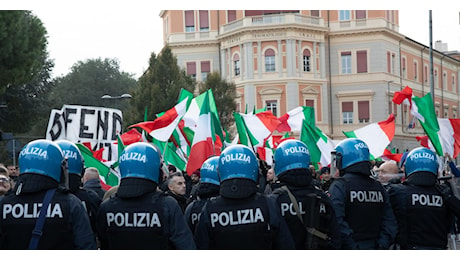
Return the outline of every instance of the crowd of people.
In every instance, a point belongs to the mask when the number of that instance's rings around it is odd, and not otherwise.
[[[336,145],[332,164],[316,170],[312,164],[307,146],[299,140],[289,139],[278,145],[273,156],[274,165],[269,166],[260,160],[250,147],[238,144],[225,148],[220,155],[208,158],[200,168],[190,174],[180,171],[173,165],[166,166],[158,149],[150,143],[140,142],[128,145],[119,156],[120,183],[107,191],[102,189],[98,169],[90,167],[85,169],[82,156],[77,146],[69,141],[51,141],[42,139],[31,141],[20,151],[17,168],[0,165],[0,249],[95,249],[108,250],[149,249],[245,249],[318,250],[337,249],[341,250],[388,249],[448,249],[448,234],[458,234],[457,221],[460,216],[460,202],[449,178],[438,178],[440,169],[437,155],[429,149],[421,147],[405,152],[399,163],[391,160],[377,162],[372,160],[366,143],[356,138],[347,138]],[[451,160],[449,172],[458,177],[460,172]]]

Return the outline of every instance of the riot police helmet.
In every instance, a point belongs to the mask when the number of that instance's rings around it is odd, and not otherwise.
[[[159,182],[161,162],[160,154],[153,145],[143,142],[138,142],[127,145],[120,155],[119,160],[119,167],[120,171],[121,179],[131,177],[150,180],[158,184]]]
[[[219,156],[213,156],[205,160],[200,169],[200,177],[201,175],[200,182],[203,183],[208,183],[218,185],[220,185],[220,181],[217,169],[219,160]]]
[[[275,176],[279,176],[280,174],[285,172],[289,170],[298,169],[302,168],[307,169],[309,168],[310,160],[310,154],[306,145],[302,142],[298,140],[291,139],[282,142],[276,149],[274,155],[274,168]]]
[[[37,139],[26,144],[21,151],[19,155],[18,161],[20,172],[20,174],[30,173],[43,175],[51,178],[60,183],[62,169],[64,160],[64,156],[62,150],[56,143],[49,140],[43,139]]]
[[[66,159],[67,159],[68,171],[69,174],[75,174],[81,176],[84,168],[84,161],[80,151],[77,146],[73,143],[67,140],[60,140],[55,142],[57,143],[63,152],[65,160]]]
[[[256,157],[254,152],[247,146],[240,144],[235,144],[224,149],[219,157],[218,168],[219,177],[221,182],[231,179],[241,178],[242,179],[247,179],[253,181],[257,184],[258,178],[258,173],[259,165]]]
[[[348,138],[341,141],[336,145],[335,149],[337,157],[337,161],[336,164],[338,169],[341,170],[345,169],[351,166],[361,162],[370,162],[370,154],[369,149],[366,143],[362,140],[358,138]]]
[[[438,163],[435,152],[427,148],[423,147],[418,147],[410,151],[407,155],[405,163],[405,173],[406,177],[416,172],[429,172],[437,176],[438,172]]]

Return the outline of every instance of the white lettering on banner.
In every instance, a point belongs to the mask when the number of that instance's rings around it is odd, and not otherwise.
[[[136,161],[140,161],[145,163],[146,161],[146,155],[140,153],[132,152],[130,153],[126,153],[121,156],[120,157],[119,161],[132,161],[130,160]]]
[[[42,203],[27,203],[23,204],[3,204],[3,214],[2,219],[6,219],[8,215],[11,215],[12,217],[17,219],[22,218],[31,219],[38,218],[42,207]],[[46,215],[47,218],[63,218],[63,214],[59,203],[54,204],[49,204]]]
[[[384,201],[383,198],[383,194],[379,191],[352,191],[354,190],[350,191],[350,201],[351,203],[356,202],[356,199],[359,202],[374,202],[381,203]]]
[[[412,194],[412,204],[413,206],[418,205],[427,206],[442,207],[443,205],[443,201],[442,196],[438,195],[420,194]]]
[[[435,161],[434,155],[426,152],[421,152],[423,153],[415,153],[410,156],[411,161],[412,160],[415,159],[419,159],[424,158],[428,159],[432,161]]]
[[[106,217],[107,223],[109,227],[113,225],[119,227],[155,227],[153,226],[161,227],[161,223],[159,217],[157,213],[139,212],[130,213],[126,212],[116,212],[118,213],[111,212],[107,212]]]
[[[285,155],[288,155],[296,153],[303,153],[308,155],[309,153],[307,148],[305,147],[291,147],[289,148],[284,150]]]
[[[243,153],[236,153],[234,154],[230,154],[226,155],[221,158],[221,163],[224,164],[227,162],[237,161],[241,161],[249,163],[251,163],[251,157]]]
[[[292,215],[297,215],[295,208],[293,203],[281,203],[281,212],[283,217],[285,216],[286,212],[288,212]],[[303,208],[302,202],[298,202],[298,203],[300,214],[306,214],[306,212]]]
[[[192,213],[191,216],[191,223],[194,225],[198,221],[201,214],[202,213]]]
[[[47,158],[47,151],[37,147],[27,147],[27,148],[22,150],[21,153],[22,156],[27,155],[36,155],[45,159]]]
[[[46,135],[46,139],[53,141],[60,140],[68,140],[75,143],[81,143],[90,142],[94,151],[104,148],[102,158],[108,161],[114,160],[111,158],[118,158],[118,154],[117,145],[112,143],[117,139],[117,135],[122,132],[122,111],[110,108],[72,105],[65,105],[59,110],[53,109],[50,114]]]
[[[227,212],[213,213],[210,214],[211,224],[212,227],[215,227],[216,223],[218,223],[222,226],[232,226],[246,224],[250,224],[260,222],[264,222],[264,218],[262,212],[260,208],[253,209],[246,209],[236,210],[235,212],[231,211]]]

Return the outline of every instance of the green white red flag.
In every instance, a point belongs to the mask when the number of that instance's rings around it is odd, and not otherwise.
[[[303,120],[306,120],[308,124],[315,125],[315,119],[314,108],[305,106],[299,106],[288,112],[279,118],[280,122],[276,130],[279,132],[301,132],[303,125]]]
[[[335,145],[331,139],[326,135],[317,127],[312,125],[306,120],[304,120],[302,130],[300,136],[300,140],[307,145],[310,155],[310,159],[316,166],[318,162],[323,166],[328,166],[331,162],[331,151],[335,149]]]
[[[239,143],[243,144],[249,147],[262,147],[267,139],[276,129],[279,125],[280,121],[277,117],[273,115],[271,111],[264,111],[256,114],[233,113],[238,133],[239,139]]]

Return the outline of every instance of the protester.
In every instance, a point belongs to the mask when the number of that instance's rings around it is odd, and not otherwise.
[[[141,142],[128,145],[119,156],[119,166],[121,178],[117,194],[102,202],[97,217],[97,229],[101,244],[101,249],[121,249],[125,250],[132,249],[138,250],[143,249],[196,249],[195,243],[191,232],[184,219],[180,208],[174,199],[169,196],[165,196],[162,192],[157,191],[160,175],[161,155],[151,144]]]
[[[332,177],[330,170],[330,167],[325,166],[321,168],[321,182],[320,187],[324,192],[328,192],[330,186],[334,180]]]
[[[184,212],[187,206],[187,197],[185,196],[186,192],[186,186],[185,179],[182,173],[181,172],[177,172],[170,175],[169,176],[167,180],[168,189],[169,190],[164,193],[169,196],[170,196],[176,200],[182,211],[183,212]]]
[[[86,210],[78,198],[59,185],[62,177],[65,173],[63,152],[58,145],[48,140],[40,139],[29,142],[22,150],[19,155],[19,163],[20,171],[14,191],[6,195],[0,203],[0,249],[7,249],[22,250],[27,249],[58,250],[81,249],[97,249],[96,242]],[[34,211],[30,210],[42,204],[49,210]],[[40,212],[47,213],[41,216]]]
[[[89,167],[85,169],[82,182],[83,182],[83,188],[94,191],[98,194],[99,198],[102,200],[105,193],[105,191],[102,187],[101,183],[100,182],[100,174],[98,169],[94,167]]]
[[[184,214],[186,220],[192,232],[195,233],[196,228],[199,218],[202,209],[207,202],[213,197],[217,197],[219,194],[219,190],[220,182],[217,170],[219,156],[214,156],[209,158],[205,161],[200,169],[200,184],[197,189],[197,199],[191,202],[187,207]]]
[[[378,181],[385,187],[385,189],[389,188],[389,184],[394,184],[401,183],[402,177],[403,179],[403,174],[399,173],[399,169],[398,165],[395,161],[391,160],[390,161],[386,161],[384,162],[378,167],[377,172]]]
[[[419,249],[423,250],[440,249],[447,249],[449,231],[453,222],[453,215],[451,210],[447,207],[440,191],[436,187],[438,183],[438,162],[435,153],[427,148],[419,147],[410,151],[407,156],[404,167],[406,180],[401,184],[396,184],[390,185],[388,192],[390,196],[392,206],[398,222],[398,234],[396,242],[398,243],[401,249]]]
[[[294,244],[288,228],[284,220],[280,215],[280,211],[274,200],[266,197],[258,192],[259,165],[253,151],[247,146],[237,144],[228,147],[223,150],[219,158],[218,169],[220,180],[220,196],[210,200],[204,207],[201,213],[195,235],[198,249],[254,249],[294,249]]]
[[[371,166],[369,149],[365,142],[356,138],[347,138],[337,144],[335,149],[337,166],[341,177],[336,179],[329,188],[329,192],[337,218],[339,227],[341,233],[342,249],[388,249],[393,242],[397,232],[396,222],[387,193],[381,184],[370,177]]]
[[[310,156],[307,146],[299,140],[286,140],[279,145],[275,151],[274,156],[274,169],[276,177],[280,180],[281,187],[275,190],[272,195],[280,206],[281,214],[284,217],[295,242],[296,249],[306,250],[307,249],[340,249],[340,234],[338,228],[334,210],[332,207],[330,198],[322,191],[316,188],[312,182],[312,175],[309,168]]]
[[[10,178],[9,177],[9,173],[7,168],[3,166],[0,166],[0,200],[4,197],[7,192],[12,188],[12,182]]]

